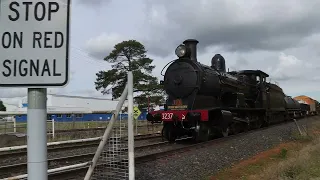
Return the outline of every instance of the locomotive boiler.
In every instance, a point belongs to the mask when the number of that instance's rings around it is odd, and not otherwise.
[[[191,136],[198,141],[205,141],[216,136],[225,136],[256,128],[289,119],[293,115],[299,114],[300,110],[295,100],[290,97],[285,95],[281,88],[277,85],[266,81],[268,74],[260,70],[247,70],[227,72],[224,57],[220,54],[216,54],[212,57],[210,66],[202,64],[197,60],[197,47],[198,41],[194,39],[188,39],[176,48],[175,53],[178,57],[168,67],[164,75],[164,79],[161,83],[168,96],[164,110],[151,112],[147,116],[148,121],[163,123],[163,136],[170,141],[172,141],[181,136]]]
[[[196,54],[197,50],[196,48],[198,41],[191,39],[184,41],[184,44],[177,47],[176,53],[179,58],[168,67],[164,76],[164,83],[163,81],[164,88],[169,97],[167,101],[167,106],[168,110],[187,109],[191,110],[215,106],[217,102],[215,98],[219,96],[222,92],[225,94],[231,93],[237,91],[239,84],[236,77],[226,74],[225,61],[223,57],[219,54],[215,55],[212,59],[211,67],[198,63]],[[205,100],[202,98],[209,98],[212,100]]]

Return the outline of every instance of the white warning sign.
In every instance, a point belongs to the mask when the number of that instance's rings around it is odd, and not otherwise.
[[[0,77],[0,86],[5,86],[12,87],[16,86],[27,87],[42,87],[63,86],[68,83],[69,75],[69,27],[70,5],[70,0],[31,0],[33,1],[19,0],[14,1],[8,0],[0,0]]]

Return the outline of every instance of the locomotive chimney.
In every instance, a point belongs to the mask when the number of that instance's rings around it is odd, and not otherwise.
[[[186,40],[182,43],[191,50],[190,58],[191,60],[196,62],[197,60],[197,44],[200,42],[194,39],[188,39]]]

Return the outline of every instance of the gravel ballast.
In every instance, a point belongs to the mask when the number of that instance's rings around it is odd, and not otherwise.
[[[282,143],[294,140],[294,134],[298,133],[298,129],[294,122],[280,125],[259,131],[249,133],[240,137],[235,137],[229,140],[207,147],[176,155],[167,159],[168,160],[161,159],[154,161],[136,165],[136,171],[135,175],[137,180],[182,180],[191,180],[204,179],[215,174],[220,170],[233,164],[262,152]],[[312,122],[319,121],[320,117],[311,117],[307,119],[309,128]],[[304,130],[301,126],[306,124],[306,118],[301,120],[297,121],[300,126],[301,130]]]

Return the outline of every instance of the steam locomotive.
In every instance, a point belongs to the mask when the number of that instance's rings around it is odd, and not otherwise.
[[[155,111],[148,113],[147,120],[153,123],[163,123],[163,135],[167,140],[172,141],[182,136],[191,136],[197,141],[206,141],[217,136],[223,137],[233,134],[288,120],[305,116],[308,111],[308,105],[300,103],[289,96],[286,96],[281,88],[277,85],[266,81],[268,74],[260,70],[246,70],[226,72],[225,58],[219,54],[214,55],[209,66],[199,63],[197,59],[197,47],[198,41],[194,39],[188,39],[176,48],[175,54],[179,57],[168,66],[164,76],[164,80],[160,82],[163,86],[168,96],[164,110],[160,111]]]

